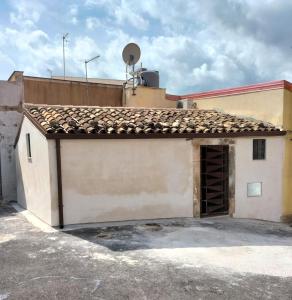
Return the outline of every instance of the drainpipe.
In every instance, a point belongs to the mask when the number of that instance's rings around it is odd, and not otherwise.
[[[60,139],[57,139],[55,140],[56,144],[56,155],[57,173],[57,177],[58,195],[58,203],[59,221],[59,228],[62,229],[64,228],[63,208],[63,201],[62,182],[61,163],[61,156],[60,143]]]

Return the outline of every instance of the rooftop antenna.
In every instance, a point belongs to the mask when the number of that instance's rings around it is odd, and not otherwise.
[[[87,68],[87,64],[92,61],[99,58],[101,56],[99,55],[96,56],[90,59],[84,61],[85,65],[85,70],[86,78],[86,82],[88,82],[88,75]]]
[[[53,73],[51,69],[47,68],[47,72],[50,74],[50,78],[52,78]]]
[[[135,64],[139,61],[141,53],[140,49],[138,45],[134,43],[128,43],[124,48],[122,54],[123,59],[126,65],[126,73],[128,70],[128,66],[132,66],[132,71],[130,74],[134,77],[132,78],[133,82],[133,88],[132,86],[133,95],[135,95]],[[126,78],[127,80],[127,76],[126,74]]]
[[[68,42],[67,38],[69,34],[70,33],[65,33],[67,34],[63,34],[62,38],[63,50],[63,76],[65,81],[66,75],[65,77],[66,72],[65,65],[65,42]]]

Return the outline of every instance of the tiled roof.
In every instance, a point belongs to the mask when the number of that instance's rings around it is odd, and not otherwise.
[[[162,135],[184,135],[188,134],[192,135],[201,134],[226,134],[251,133],[264,133],[279,134],[280,130],[271,124],[251,119],[247,119],[211,110],[183,109],[145,108],[93,107],[63,106],[25,106],[25,114],[44,132],[48,135],[52,135],[58,133],[70,135],[76,134],[93,135],[132,135],[141,136],[157,134]]]

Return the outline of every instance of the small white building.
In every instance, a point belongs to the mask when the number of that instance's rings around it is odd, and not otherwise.
[[[210,110],[95,107],[53,106],[28,106],[24,107],[24,118],[16,141],[17,167],[17,195],[19,204],[50,225],[62,227],[69,224],[146,219],[211,216],[221,214],[228,214],[235,217],[280,221],[283,215],[282,205],[283,191],[283,168],[285,152],[284,141],[286,133],[270,124],[251,119],[246,119]]]

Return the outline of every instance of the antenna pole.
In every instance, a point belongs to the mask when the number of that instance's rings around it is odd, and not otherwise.
[[[66,39],[69,33],[67,33],[62,36],[63,54],[63,75],[65,81],[66,70],[65,67],[65,42],[67,41]]]
[[[87,66],[88,63],[100,57],[100,55],[98,55],[90,59],[86,60],[85,61],[85,69],[86,81],[88,81]]]
[[[88,61],[85,60],[85,68],[86,78],[86,82],[88,82],[88,76],[87,69],[87,65]]]
[[[133,81],[132,94],[133,96],[136,95],[135,92],[135,66],[134,63],[132,67],[133,77]]]
[[[51,69],[48,68],[47,70],[50,74],[50,78],[52,78],[52,73],[53,73]]]

